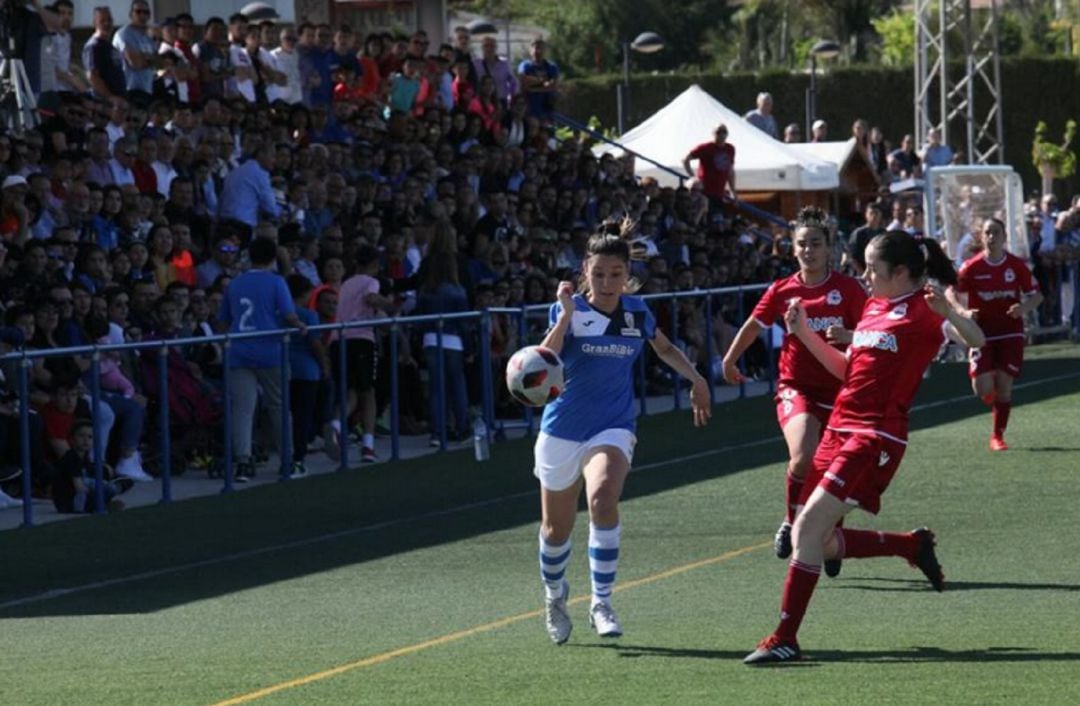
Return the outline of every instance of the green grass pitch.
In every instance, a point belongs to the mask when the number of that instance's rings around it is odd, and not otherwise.
[[[1080,582],[1074,551],[1080,442],[1080,348],[1061,344],[1032,349],[1015,400],[1006,453],[988,452],[989,414],[968,392],[964,367],[938,364],[920,394],[909,450],[877,518],[854,512],[851,526],[903,530],[927,524],[935,530],[950,590],[938,595],[900,559],[848,560],[838,580],[822,578],[800,636],[808,661],[780,669],[747,669],[739,660],[774,626],[785,567],[768,546],[782,510],[784,452],[769,399],[753,399],[718,406],[707,430],[693,430],[687,411],[648,417],[641,424],[637,457],[622,508],[624,534],[616,605],[627,632],[621,640],[601,641],[587,628],[587,519],[580,514],[570,569],[575,630],[567,645],[554,647],[543,631],[536,551],[538,503],[528,440],[496,445],[491,462],[476,465],[466,451],[252,489],[227,498],[212,497],[0,533],[0,680],[5,704],[484,704],[1048,704],[1080,702]]]

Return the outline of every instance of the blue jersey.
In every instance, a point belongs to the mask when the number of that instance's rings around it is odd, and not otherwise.
[[[552,436],[572,441],[584,441],[607,429],[627,429],[634,432],[636,426],[633,387],[634,364],[647,340],[654,339],[656,330],[655,317],[640,297],[622,295],[617,308],[610,316],[591,307],[582,295],[574,295],[575,310],[565,337],[561,357],[564,364],[565,388],[556,400],[545,407],[540,430]],[[562,308],[557,302],[550,310],[550,324],[555,325]]]
[[[265,270],[252,269],[232,280],[227,287],[219,314],[220,320],[230,323],[230,333],[243,333],[284,328],[283,317],[296,311],[285,280],[275,273]],[[269,368],[281,366],[281,338],[267,337],[235,341],[230,344],[229,368]]]

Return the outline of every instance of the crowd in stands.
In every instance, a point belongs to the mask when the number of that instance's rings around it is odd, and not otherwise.
[[[136,0],[119,31],[107,7],[94,9],[94,33],[83,47],[71,46],[71,0],[61,0],[40,12],[43,42],[35,86],[42,122],[0,133],[0,291],[5,327],[0,330],[0,351],[205,337],[245,319],[227,300],[230,282],[254,267],[286,278],[289,299],[304,324],[334,322],[342,311],[373,316],[437,313],[549,303],[559,280],[577,277],[588,237],[607,221],[635,224],[635,278],[644,294],[769,282],[797,270],[787,231],[756,224],[710,203],[700,184],[677,189],[635,179],[633,157],[595,156],[585,136],[559,139],[549,117],[558,99],[559,73],[542,40],[533,41],[528,58],[512,67],[485,38],[476,53],[466,28],[456,28],[453,43],[433,47],[422,29],[406,37],[382,32],[359,37],[348,26],[251,24],[241,15],[196,21],[186,13],[152,24],[147,2]],[[31,451],[34,486],[67,512],[86,509],[88,452],[99,443],[116,473],[109,494],[150,478],[157,466],[149,439],[159,404],[168,404],[181,465],[211,467],[219,454],[223,365],[229,364],[220,344],[171,346],[168,400],[159,399],[159,356],[127,350],[104,355],[98,367],[102,402],[92,411],[89,356],[39,357],[30,369]],[[295,444],[302,472],[304,442],[321,433],[327,449],[352,430],[332,426],[343,385],[365,462],[376,459],[372,437],[388,403],[388,366],[399,368],[402,433],[464,439],[480,394],[479,346],[490,346],[496,366],[518,347],[541,339],[547,318],[542,313],[521,328],[512,316],[493,316],[490,341],[480,341],[477,326],[448,322],[440,339],[431,325],[399,332],[398,360],[389,360],[385,327],[360,336],[373,342],[371,379],[336,379],[336,333],[301,337],[292,360],[294,381],[308,382],[291,400],[311,411]],[[658,322],[704,371],[717,362],[754,298],[714,297],[708,327],[702,300],[658,305]],[[18,363],[0,368],[0,484],[19,478]],[[899,211],[876,212],[915,233],[921,228],[918,201],[898,201]],[[878,171],[914,171],[921,160],[901,144]],[[449,420],[431,400],[442,340]],[[661,391],[673,384],[656,360],[649,360],[649,391]],[[256,262],[252,252],[268,240],[274,243],[269,263]],[[764,348],[749,358],[750,367],[765,370]],[[862,124],[871,156],[880,142]],[[498,411],[514,413],[509,398],[499,395]]]

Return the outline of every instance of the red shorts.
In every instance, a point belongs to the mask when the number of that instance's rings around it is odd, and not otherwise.
[[[832,410],[832,400],[823,400],[809,395],[784,384],[778,384],[775,398],[777,419],[782,430],[791,418],[800,414],[810,414],[817,418],[823,429],[828,420]]]
[[[974,378],[980,375],[997,371],[1002,371],[1017,379],[1020,375],[1022,370],[1025,342],[1024,336],[1012,336],[988,341],[983,347],[969,350],[969,377]]]
[[[877,514],[880,509],[880,497],[887,488],[899,465],[906,448],[904,444],[870,433],[839,432],[828,428],[817,449],[799,500],[799,505],[805,505],[814,489],[819,486],[838,499],[859,507],[872,514]]]

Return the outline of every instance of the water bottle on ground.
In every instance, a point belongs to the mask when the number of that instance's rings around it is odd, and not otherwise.
[[[490,452],[487,427],[482,417],[477,417],[473,423],[473,431],[474,453],[476,461],[487,461],[490,457]]]

